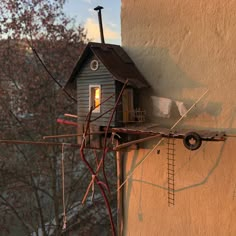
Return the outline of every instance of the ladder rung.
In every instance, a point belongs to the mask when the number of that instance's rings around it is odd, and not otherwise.
[[[170,198],[169,196],[168,201],[169,202],[174,202],[175,198]]]
[[[174,177],[174,172],[168,172],[168,177]]]
[[[167,170],[171,170],[169,171],[175,172],[174,168],[170,168],[170,167],[174,167],[176,165],[168,165],[168,166]]]
[[[175,180],[173,176],[173,178],[168,177],[168,180]]]
[[[174,186],[176,185],[172,184],[168,184],[168,190],[174,191]]]
[[[168,168],[170,166],[174,167],[176,165],[173,163],[168,163],[167,166],[168,164]]]

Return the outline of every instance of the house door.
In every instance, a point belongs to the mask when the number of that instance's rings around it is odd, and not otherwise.
[[[123,122],[129,122],[134,120],[134,114],[133,110],[134,112],[133,99],[133,90],[132,88],[128,88],[124,90],[122,97],[123,116]]]

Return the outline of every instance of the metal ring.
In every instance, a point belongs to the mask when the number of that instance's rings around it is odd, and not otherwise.
[[[93,60],[90,62],[90,66],[91,70],[95,71],[98,70],[99,66],[99,64],[98,60]]]
[[[197,150],[201,145],[202,144],[202,140],[199,134],[195,132],[190,132],[186,134],[183,140],[184,146],[188,149],[194,151],[192,150]]]

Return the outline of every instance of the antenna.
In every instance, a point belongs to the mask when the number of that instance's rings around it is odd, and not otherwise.
[[[101,10],[104,9],[102,6],[97,6],[97,7],[93,9],[96,11],[98,11],[98,15],[99,25],[100,31],[101,43],[105,43],[103,29],[102,19]]]

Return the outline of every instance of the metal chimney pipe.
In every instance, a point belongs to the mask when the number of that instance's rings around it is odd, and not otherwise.
[[[104,8],[101,6],[97,6],[97,7],[93,9],[96,11],[98,11],[98,15],[99,25],[100,31],[101,43],[105,43],[103,29],[102,19],[101,10]]]

